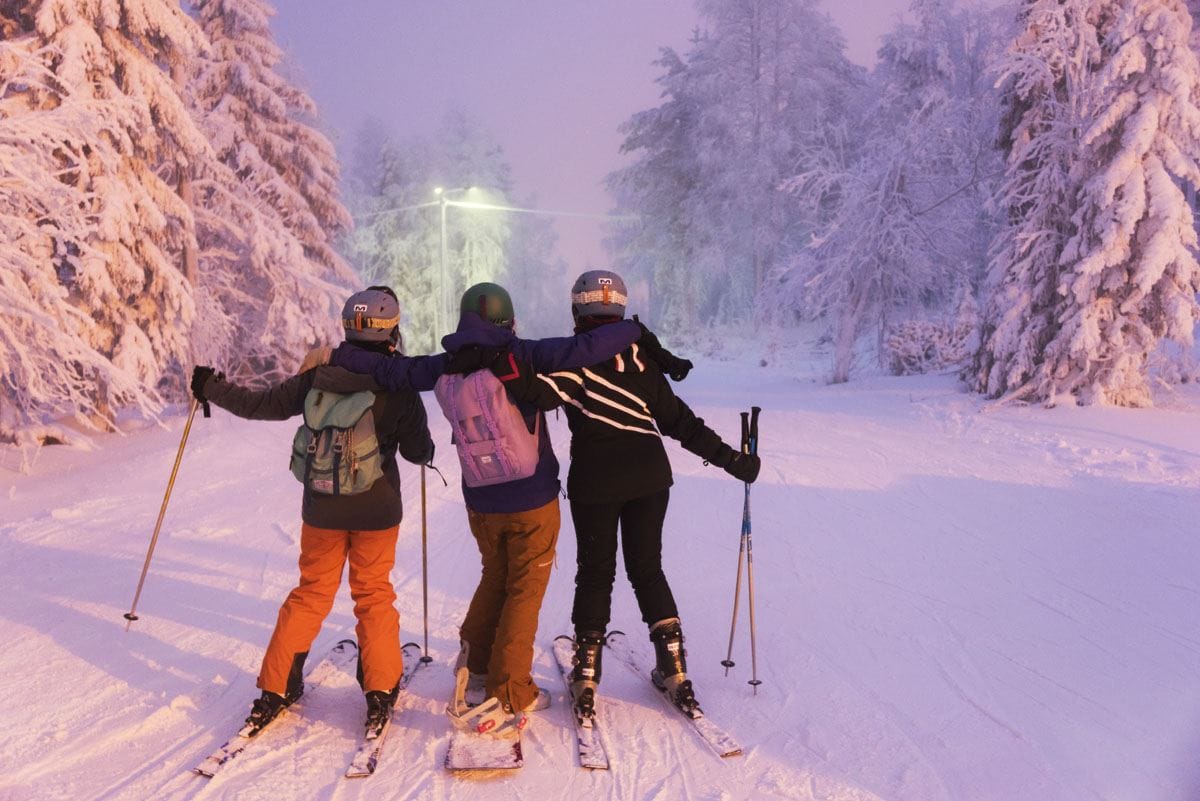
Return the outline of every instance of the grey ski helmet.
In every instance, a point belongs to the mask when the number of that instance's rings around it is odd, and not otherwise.
[[[571,290],[572,314],[575,319],[586,317],[624,317],[627,303],[627,290],[623,279],[614,272],[606,270],[589,270],[578,277]]]
[[[400,309],[398,301],[394,293],[388,287],[372,287],[354,294],[346,301],[342,313],[342,321],[347,341],[366,342],[397,342],[399,333]]]

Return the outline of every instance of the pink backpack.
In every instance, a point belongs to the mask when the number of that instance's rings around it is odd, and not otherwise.
[[[529,477],[534,474],[538,461],[538,434],[540,416],[531,433],[522,414],[510,400],[502,383],[490,370],[481,369],[467,375],[446,374],[439,378],[435,386],[435,394],[444,415],[450,423],[461,466],[464,483],[471,488],[505,483]]]

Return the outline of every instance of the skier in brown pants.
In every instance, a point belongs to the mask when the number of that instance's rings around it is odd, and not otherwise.
[[[282,605],[257,681],[262,696],[255,700],[243,734],[254,735],[303,693],[302,669],[310,647],[333,604],[347,561],[361,656],[361,681],[368,705],[367,727],[376,727],[390,715],[402,666],[396,596],[391,579],[402,509],[396,452],[415,465],[432,461],[433,449],[423,405],[415,391],[383,391],[371,378],[326,365],[308,370],[269,389],[257,391],[236,386],[205,365],[194,369],[191,387],[196,399],[207,400],[239,416],[259,420],[280,420],[304,413],[307,426],[314,408],[328,408],[340,398],[357,398],[361,406],[352,434],[370,445],[361,458],[347,455],[365,486],[339,486],[341,473],[327,477],[314,472],[320,439],[303,452],[293,451],[293,470],[304,483],[298,584]],[[352,347],[392,355],[399,341],[399,304],[387,287],[374,287],[351,296],[342,312],[346,338]],[[367,415],[373,417],[370,433],[361,424]]]

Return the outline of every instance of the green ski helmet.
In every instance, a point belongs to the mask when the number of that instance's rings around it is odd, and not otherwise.
[[[515,321],[512,301],[507,291],[496,283],[484,282],[472,286],[465,291],[460,302],[460,313],[472,313],[491,323],[512,329]]]

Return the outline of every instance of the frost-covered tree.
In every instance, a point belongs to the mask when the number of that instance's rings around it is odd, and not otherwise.
[[[706,283],[694,268],[695,255],[705,235],[684,202],[692,195],[701,172],[692,140],[697,136],[696,115],[698,107],[686,64],[674,50],[666,48],[655,63],[663,70],[657,81],[662,87],[663,103],[658,107],[637,113],[620,128],[625,135],[621,153],[640,155],[633,164],[608,176],[607,184],[618,209],[628,212],[613,228],[611,241],[617,253],[618,267],[630,277],[644,276],[650,288],[650,307],[656,326],[677,330],[695,328]]]
[[[51,54],[38,49],[28,40],[0,43],[0,96],[11,101],[0,106],[0,240],[0,390],[0,439],[27,441],[68,438],[63,431],[42,421],[74,416],[86,425],[109,420],[113,406],[141,406],[145,412],[157,408],[157,395],[143,384],[136,372],[117,366],[93,337],[91,307],[79,284],[80,275],[103,264],[102,254],[93,251],[94,231],[100,220],[101,202],[87,186],[91,170],[117,172],[120,155],[112,151],[95,151],[89,138],[103,131],[101,120],[121,107],[132,116],[129,101],[102,101],[58,87],[44,65]],[[17,94],[14,84],[55,95],[57,103],[44,108],[15,110],[11,102]]]
[[[621,212],[643,218],[641,223],[617,232],[618,268],[654,277],[659,299],[682,298],[686,304],[677,315],[655,308],[657,317],[680,317],[687,323],[752,319],[752,304],[768,273],[812,232],[813,222],[798,199],[779,190],[782,181],[806,167],[815,146],[842,117],[861,72],[845,58],[843,39],[828,17],[817,10],[816,0],[702,0],[698,4],[705,25],[683,57],[668,49],[658,63],[663,67],[664,104],[631,119],[623,149],[637,160],[611,177]],[[674,245],[682,238],[687,240],[687,262],[682,264]]]
[[[986,67],[999,41],[997,15],[976,10],[957,10],[952,0],[914,0],[910,7],[914,23],[903,23],[886,36],[869,86],[864,118],[853,123],[861,138],[846,145],[834,139],[827,156],[787,183],[789,190],[811,202],[836,206],[827,226],[819,230],[810,249],[771,275],[769,308],[779,311],[801,310],[806,317],[828,317],[834,332],[833,381],[847,381],[859,335],[873,325],[880,345],[893,320],[949,304],[956,288],[978,283],[993,222],[985,208],[998,172],[999,155],[994,146],[994,97]]]
[[[1200,285],[1193,220],[1182,186],[1200,186],[1200,108],[1200,68],[1189,44],[1191,20],[1181,0],[1095,0],[1062,3],[1032,2],[1026,8],[1026,29],[1014,46],[1010,71],[1017,111],[1005,198],[1010,212],[1010,231],[1005,234],[992,268],[998,276],[977,371],[979,389],[993,396],[1053,403],[1066,396],[1078,402],[1141,406],[1151,403],[1146,374],[1147,357],[1163,337],[1190,344],[1200,311],[1195,298]],[[1041,157],[1056,179],[1044,204],[1033,196],[1031,164]],[[1044,30],[1051,30],[1058,47],[1048,47]]]
[[[525,215],[495,207],[513,207],[514,187],[510,168],[494,138],[461,111],[448,113],[434,138],[398,143],[379,123],[369,123],[358,135],[351,172],[355,192],[350,199],[359,225],[347,242],[352,257],[367,280],[392,284],[401,300],[403,332],[410,352],[431,351],[457,322],[457,302],[463,288],[481,281],[507,282],[510,276],[523,285],[536,285],[538,272],[555,267],[549,255],[555,240]],[[445,215],[444,273],[441,236],[443,211]],[[523,259],[514,271],[514,254]]]
[[[212,47],[189,85],[191,103],[224,168],[194,188],[200,255],[200,302],[209,305],[202,316],[208,357],[247,378],[270,379],[290,371],[310,345],[341,338],[335,321],[348,289],[359,280],[330,244],[352,224],[337,195],[338,166],[332,143],[308,122],[316,112],[312,100],[276,71],[283,57],[268,28],[274,9],[265,0],[194,0],[196,16]]]
[[[62,318],[45,320],[49,329],[70,342],[49,344],[49,336],[10,349],[1,359],[9,365],[4,380],[29,369],[27,359],[44,360],[47,350],[77,354],[59,368],[60,375],[32,395],[24,395],[13,427],[38,426],[43,413],[71,413],[94,425],[111,426],[115,408],[134,402],[153,406],[156,388],[179,377],[191,351],[188,329],[193,317],[192,297],[180,265],[183,251],[195,245],[192,214],[176,192],[180,165],[203,163],[212,152],[179,96],[168,72],[176,65],[186,64],[203,46],[202,34],[176,3],[165,0],[41,0],[20,8],[6,3],[5,25],[19,29],[8,52],[21,54],[0,62],[0,79],[7,89],[0,97],[0,118],[9,131],[29,131],[29,146],[52,148],[25,160],[26,175],[37,175],[31,164],[39,159],[58,181],[85,201],[86,230],[78,227],[79,214],[50,215],[26,218],[48,234],[44,252],[55,255],[60,284],[74,313],[68,314],[63,304],[49,304]],[[84,109],[68,142],[57,132],[40,133],[41,125],[58,126],[50,113],[62,107]],[[25,271],[26,291],[37,297],[49,289],[44,266],[39,278]],[[8,213],[36,215],[38,203],[12,196]],[[23,248],[8,239],[0,245],[7,252]],[[51,198],[59,188],[47,185],[39,190]],[[69,384],[78,395],[58,396]],[[30,183],[16,183],[22,191],[34,191]],[[89,318],[91,325],[79,326],[79,314]]]

